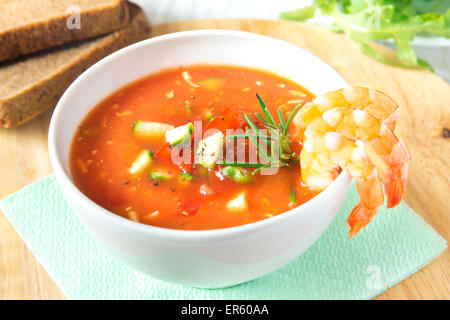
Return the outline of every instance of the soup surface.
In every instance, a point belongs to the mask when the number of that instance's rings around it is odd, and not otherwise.
[[[261,220],[284,212],[303,203],[316,195],[302,183],[297,159],[301,149],[301,142],[290,139],[291,163],[265,175],[256,168],[228,166],[216,160],[211,164],[210,160],[217,156],[216,152],[202,153],[212,148],[205,138],[223,135],[229,136],[225,129],[248,129],[249,125],[243,114],[248,116],[259,129],[264,129],[264,124],[254,113],[263,113],[256,97],[258,92],[276,120],[279,109],[287,119],[295,106],[311,101],[313,95],[299,85],[287,79],[264,71],[231,66],[196,65],[165,70],[143,78],[117,91],[94,108],[81,123],[74,137],[70,157],[70,168],[74,183],[88,197],[101,206],[121,216],[146,224],[162,227],[189,230],[199,230],[231,227]],[[217,147],[227,157],[243,158],[245,162],[250,163],[251,143],[249,139],[231,139],[224,137],[224,144]],[[185,160],[180,162],[174,161],[174,153]],[[208,129],[215,129],[217,133],[208,134]]]

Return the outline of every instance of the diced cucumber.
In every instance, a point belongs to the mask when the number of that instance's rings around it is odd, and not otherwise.
[[[200,86],[213,91],[217,91],[219,89],[224,85],[227,80],[226,78],[209,78],[205,79],[197,81],[197,84],[201,85]]]
[[[197,158],[199,163],[204,167],[209,169],[213,168],[215,164],[222,156],[224,140],[224,135],[220,131],[200,141],[196,151]]]
[[[183,173],[185,172],[179,174],[179,175],[181,179],[186,180],[192,180],[193,178],[193,176],[187,173]]]
[[[241,183],[247,183],[252,181],[248,173],[245,169],[236,167],[228,166],[225,167],[221,169],[221,170],[224,176],[233,180],[236,182]]]
[[[164,181],[168,180],[173,177],[174,177],[174,175],[173,173],[169,173],[169,170],[163,169],[161,169],[157,168],[159,169],[153,169],[150,171],[150,175],[153,180]]]
[[[139,138],[149,140],[162,139],[167,131],[173,129],[174,126],[165,123],[146,121],[139,120],[132,125],[132,130],[134,135]]]
[[[140,173],[149,167],[152,162],[153,158],[153,154],[151,151],[147,150],[143,150],[134,161],[129,169],[130,174],[135,174]]]
[[[248,208],[247,199],[246,201],[246,196],[245,192],[243,192],[238,195],[238,196],[231,200],[227,203],[227,209],[231,211],[246,211]]]
[[[186,124],[167,131],[165,134],[166,140],[168,142],[173,146],[180,145],[182,145],[190,141],[191,136],[193,132],[194,128],[193,124],[190,122]]]

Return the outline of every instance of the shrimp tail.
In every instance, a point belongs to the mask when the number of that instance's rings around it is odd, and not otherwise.
[[[369,223],[378,212],[384,201],[383,189],[375,170],[370,176],[365,179],[360,179],[356,181],[357,190],[360,197],[360,202],[354,207],[347,220],[347,223],[350,228],[350,238],[357,234],[357,233]]]
[[[354,236],[371,221],[374,216],[378,213],[379,207],[371,209],[365,206],[360,202],[353,208],[347,220],[347,224],[348,224],[350,228],[349,233],[349,238],[352,238]]]
[[[398,143],[394,146],[392,152],[390,156],[390,160],[389,167],[386,173],[384,183],[385,191],[387,198],[387,208],[392,208],[399,204],[405,192],[406,188],[407,179],[409,166],[410,155],[406,146],[401,138]]]

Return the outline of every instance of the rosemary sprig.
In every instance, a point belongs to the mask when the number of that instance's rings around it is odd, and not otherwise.
[[[262,98],[257,93],[256,95],[258,101],[264,115],[264,116],[258,113],[254,114],[264,123],[266,128],[270,131],[272,137],[277,133],[273,130],[278,130],[278,136],[279,150],[278,154],[280,159],[272,159],[275,160],[279,160],[279,166],[290,166],[290,163],[295,156],[295,153],[292,153],[290,149],[290,141],[288,131],[289,126],[295,114],[301,106],[299,103],[293,110],[287,120],[287,122],[280,107],[277,111],[279,122],[277,125],[274,120],[274,119]],[[273,147],[271,150],[272,156],[276,151]]]
[[[283,113],[281,109],[278,109],[278,115],[280,122],[280,127],[286,130],[287,130],[286,123]]]
[[[292,111],[290,115],[286,124],[286,128],[288,128],[294,116],[299,109],[302,105],[303,104],[298,104]]]
[[[262,114],[255,112],[256,117],[260,119],[266,128],[269,132],[271,136],[262,134],[260,130],[247,114],[243,115],[249,127],[244,134],[238,134],[227,136],[227,139],[247,139],[257,148],[257,153],[265,163],[236,162],[232,161],[228,161],[218,162],[220,164],[239,167],[256,168],[251,174],[255,174],[264,168],[273,167],[290,166],[294,164],[295,153],[291,152],[290,147],[290,141],[288,131],[289,126],[295,114],[301,106],[301,104],[297,105],[286,120],[280,107],[277,111],[279,121],[278,125],[275,121],[264,101],[259,94],[255,94],[262,111]]]
[[[262,110],[266,117],[266,121],[264,121],[268,126],[272,126],[273,128],[277,128],[277,126],[271,114],[262,98],[258,95],[260,94],[256,94],[257,99],[260,106]]]
[[[271,158],[267,151],[267,148],[263,147],[260,146],[260,142],[263,142],[267,147],[267,143],[266,143],[259,139],[258,134],[254,135],[253,134],[249,134],[249,130],[247,128],[246,132],[249,138],[249,140],[252,144],[256,146],[257,150],[257,154],[267,162],[271,163]]]

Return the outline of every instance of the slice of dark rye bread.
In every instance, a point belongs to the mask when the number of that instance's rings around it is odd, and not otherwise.
[[[69,85],[87,68],[105,56],[123,47],[146,38],[150,36],[150,27],[144,14],[139,7],[129,3],[131,19],[129,25],[108,35],[70,45],[67,45],[7,63],[0,64],[0,126],[7,128],[17,126],[37,116],[49,108],[55,106],[60,97]]]
[[[129,11],[125,0],[0,0],[0,62],[9,59],[73,41],[85,39],[103,35],[122,28],[129,22]]]

